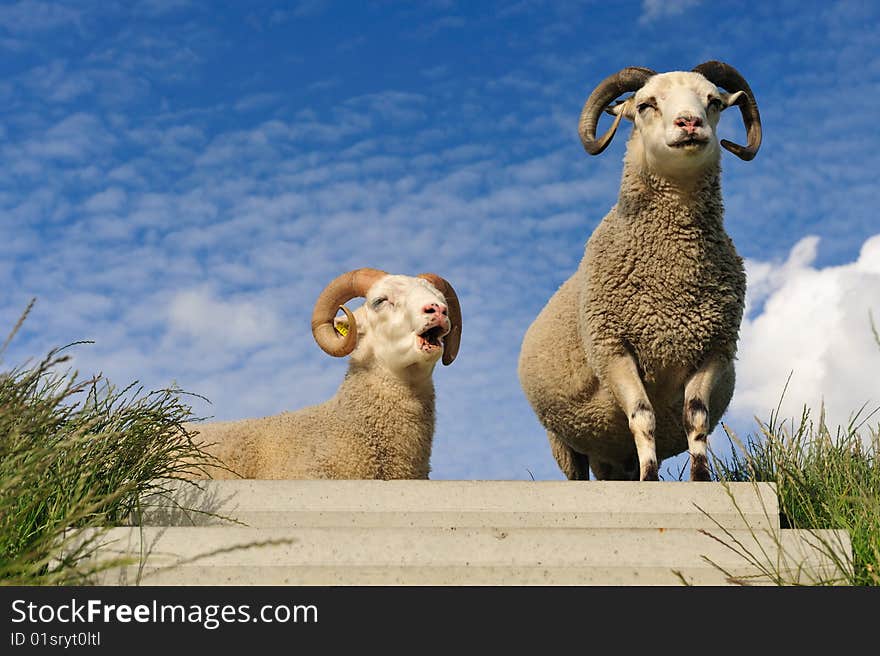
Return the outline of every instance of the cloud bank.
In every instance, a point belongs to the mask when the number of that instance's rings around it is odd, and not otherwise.
[[[731,406],[739,418],[756,416],[765,421],[780,401],[787,378],[792,375],[781,408],[781,416],[799,418],[804,404],[812,409],[816,417],[823,402],[829,426],[847,425],[852,414],[865,404],[869,411],[880,406],[880,381],[876,373],[880,367],[880,348],[871,329],[869,312],[880,328],[880,233],[865,241],[856,260],[839,266],[817,267],[815,263],[821,241],[815,236],[805,237],[796,244],[785,261],[780,263],[747,261],[749,315],[743,322],[740,340],[737,389]],[[875,414],[873,425],[880,423]]]

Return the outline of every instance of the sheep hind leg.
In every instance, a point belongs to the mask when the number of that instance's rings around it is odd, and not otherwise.
[[[595,476],[597,480],[608,480],[635,481],[639,480],[640,470],[638,459],[635,455],[624,463],[615,463],[598,460],[594,460],[592,467]]]
[[[557,437],[552,431],[547,431],[552,453],[562,471],[569,480],[590,480],[589,459],[587,455],[577,452]]]

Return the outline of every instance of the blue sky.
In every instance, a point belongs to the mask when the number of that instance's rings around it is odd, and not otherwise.
[[[73,351],[81,374],[101,371],[119,385],[138,379],[149,389],[176,383],[213,401],[195,406],[196,413],[225,419],[277,413],[331,397],[347,366],[323,354],[311,339],[308,320],[317,292],[339,272],[366,265],[408,275],[431,270],[452,281],[462,301],[465,328],[458,361],[436,371],[438,414],[433,478],[560,479],[542,431],[519,388],[515,366],[523,333],[557,287],[575,270],[590,232],[616,200],[625,140],[622,134],[602,156],[589,158],[579,144],[575,127],[583,101],[599,80],[628,65],[680,71],[712,58],[730,62],[749,79],[762,113],[765,143],[754,162],[723,154],[726,226],[749,269],[749,308],[740,343],[737,392],[725,419],[743,434],[753,429],[753,415],[766,419],[792,371],[786,412],[824,402],[839,421],[865,402],[880,406],[879,351],[871,336],[868,311],[880,320],[880,222],[876,211],[880,145],[875,98],[880,96],[880,6],[869,2],[516,2],[202,2],[175,0],[77,2],[24,0],[0,6],[0,325],[11,327],[31,297],[38,299],[34,312],[4,358],[8,366],[78,339],[96,340]],[[720,135],[742,143],[742,127],[735,113],[723,117]]]

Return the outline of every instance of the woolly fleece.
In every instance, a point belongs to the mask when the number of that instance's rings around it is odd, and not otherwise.
[[[709,403],[710,432],[727,408],[734,389],[733,361],[744,304],[746,283],[743,263],[724,229],[720,185],[720,165],[711,166],[688,192],[680,191],[639,164],[638,132],[634,130],[629,142],[618,202],[600,223],[588,241],[580,267],[551,298],[524,336],[519,363],[519,379],[531,405],[547,430],[554,455],[568,478],[578,478],[579,454],[586,454],[597,478],[638,478],[638,458],[627,418],[603,380],[605,369],[612,357],[628,352],[634,355],[656,417],[655,439],[658,461],[689,449],[682,415],[686,380],[711,354],[720,353],[731,361],[715,388]]]
[[[189,425],[188,429],[200,432],[196,440],[217,443],[206,450],[219,458],[236,473],[213,467],[207,469],[211,478],[236,478],[281,479],[426,479],[429,473],[433,434],[435,425],[433,381],[429,375],[426,380],[408,384],[380,369],[350,362],[348,371],[336,394],[325,403],[265,418]]]

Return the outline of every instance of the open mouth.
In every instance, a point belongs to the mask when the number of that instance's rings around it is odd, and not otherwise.
[[[443,338],[449,331],[438,324],[425,330],[418,335],[419,347],[423,350],[430,351],[436,349],[442,348],[443,344]]]

